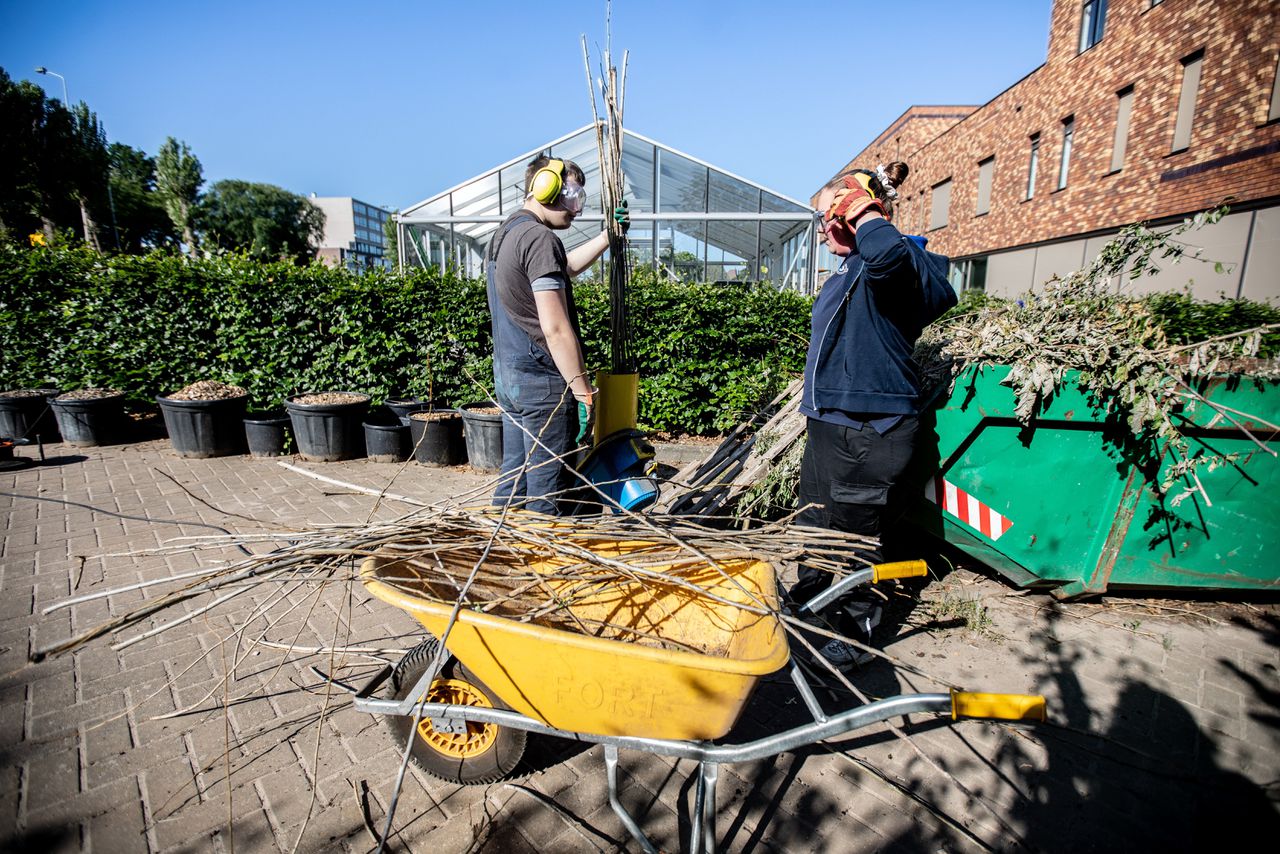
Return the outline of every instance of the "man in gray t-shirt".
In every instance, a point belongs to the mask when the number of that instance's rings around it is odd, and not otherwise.
[[[523,208],[505,221],[503,226],[512,226],[500,245],[501,251],[496,259],[495,284],[501,306],[526,335],[544,351],[548,351],[548,341],[540,320],[536,292],[560,291],[564,294],[569,320],[576,339],[581,340],[572,288],[567,286],[569,278],[567,254],[562,242],[550,228],[530,216],[528,210]]]
[[[553,498],[573,485],[564,460],[578,442],[582,424],[590,420],[595,394],[584,360],[570,279],[590,266],[608,247],[608,231],[568,253],[554,231],[567,229],[583,208],[585,175],[575,163],[539,156],[528,165],[525,177],[526,199],[523,207],[504,222],[492,238],[486,257],[488,303],[493,319],[495,385],[498,401],[504,411],[503,460],[499,484],[492,501],[498,505],[517,502],[534,511],[555,514],[561,510]]]

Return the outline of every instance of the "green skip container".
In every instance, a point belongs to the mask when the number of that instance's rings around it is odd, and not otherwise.
[[[1228,410],[1228,419],[1202,404],[1185,406],[1180,417],[1191,450],[1240,455],[1234,463],[1196,472],[1203,488],[1174,506],[1171,498],[1184,491],[1182,481],[1162,497],[1156,489],[1176,460],[1167,446],[1152,449],[1148,477],[1110,439],[1128,435],[1125,425],[1106,424],[1105,413],[1074,384],[1071,375],[1030,427],[1014,419],[1015,394],[1000,382],[1008,375],[1009,367],[967,368],[947,396],[944,389],[925,410],[911,470],[914,481],[906,510],[908,520],[995,569],[1016,585],[1051,587],[1060,599],[1100,593],[1117,588],[1174,588],[1280,590],[1280,459],[1255,445],[1244,429],[1264,441],[1280,436],[1280,385],[1262,380],[1212,380],[1196,391]]]

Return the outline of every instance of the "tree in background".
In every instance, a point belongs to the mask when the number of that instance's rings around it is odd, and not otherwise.
[[[37,197],[33,213],[38,216],[47,239],[53,239],[55,231],[59,229],[81,232],[83,226],[79,203],[75,197],[75,180],[77,170],[65,168],[67,163],[76,161],[74,149],[74,120],[70,112],[63,108],[60,101],[46,100],[41,122],[36,131],[35,182]]]
[[[699,282],[705,279],[703,261],[694,253],[682,250],[676,251],[668,245],[659,254],[659,268],[666,277],[687,283]]]
[[[41,193],[39,183],[40,138],[45,116],[45,97],[43,91],[29,82],[14,83],[4,70],[0,68],[0,125],[4,130],[0,134],[0,231],[10,231],[24,235],[40,228]]]
[[[22,241],[33,232],[42,232],[45,244],[54,241],[58,233],[78,233],[94,249],[139,252],[158,247],[173,247],[178,239],[194,252],[206,235],[215,247],[244,250],[262,258],[290,258],[309,262],[323,233],[324,213],[301,197],[275,186],[237,181],[218,182],[204,201],[200,191],[204,182],[202,166],[187,144],[168,137],[154,160],[140,150],[118,143],[109,145],[101,120],[83,101],[70,109],[29,81],[15,81],[0,67],[0,232]]]
[[[273,185],[235,180],[223,180],[214,184],[201,200],[196,216],[202,238],[206,243],[228,250],[240,250],[263,259],[290,258],[306,264],[313,258],[324,231],[324,213],[303,197]]]
[[[398,244],[398,229],[395,217],[400,213],[396,209],[382,224],[384,236],[384,244],[383,255],[393,267],[397,267],[399,263]]]
[[[100,222],[107,221],[109,214],[109,197],[110,164],[105,131],[96,114],[82,101],[71,109],[70,139],[66,157],[61,163],[62,170],[69,182],[68,194],[78,205],[85,243],[101,252]]]
[[[0,180],[0,228],[24,235],[40,229],[50,241],[58,229],[80,230],[91,245],[97,245],[97,223],[109,217],[108,176],[105,133],[96,115],[83,102],[70,110],[59,101],[46,98],[42,89],[28,81],[15,82],[0,68]]]
[[[177,241],[173,225],[156,191],[156,163],[143,151],[121,143],[111,143],[108,149],[110,164],[110,186],[114,202],[115,225],[119,238],[121,252],[138,253],[157,247],[176,247]]]
[[[193,219],[203,181],[202,165],[185,143],[181,143],[172,137],[168,137],[158,153],[156,160],[156,190],[167,214],[189,250],[194,251],[198,245]]]

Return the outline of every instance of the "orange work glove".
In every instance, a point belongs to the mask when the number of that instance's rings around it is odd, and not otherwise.
[[[883,204],[869,187],[869,176],[859,173],[855,173],[844,177],[845,188],[836,191],[833,201],[825,215],[826,221],[843,220],[851,229],[858,218],[869,209],[873,209],[887,216],[887,212]]]

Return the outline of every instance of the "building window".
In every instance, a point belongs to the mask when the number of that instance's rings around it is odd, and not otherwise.
[[[1030,199],[1034,197],[1035,182],[1038,166],[1038,155],[1040,143],[1040,133],[1035,133],[1030,138],[1030,154],[1025,199]]]
[[[988,258],[986,256],[953,262],[948,277],[952,288],[959,294],[969,290],[984,291],[988,262]]]
[[[1274,78],[1268,121],[1280,119],[1280,61],[1277,65],[1276,74]]]
[[[966,289],[985,291],[985,281],[987,273],[988,261],[987,257],[972,259],[970,266],[968,281],[966,284]]]
[[[1074,131],[1074,116],[1062,120],[1062,145],[1057,190],[1067,187]]]
[[[1171,151],[1178,152],[1187,149],[1191,143],[1192,127],[1204,53],[1202,49],[1183,59],[1181,63],[1183,68],[1181,92],[1178,104],[1176,121]]]
[[[1115,132],[1109,172],[1114,173],[1122,169],[1125,156],[1134,91],[1132,84],[1117,93],[1117,114]]]
[[[1107,0],[1085,0],[1082,8],[1079,47],[1078,52],[1082,53],[1098,43],[1103,38],[1107,5]]]
[[[979,162],[977,199],[975,215],[981,215],[990,211],[990,199],[993,176],[995,157],[993,156]]]
[[[950,199],[951,179],[948,178],[932,187],[930,217],[929,228],[932,230],[944,227],[948,224],[948,211]]]

